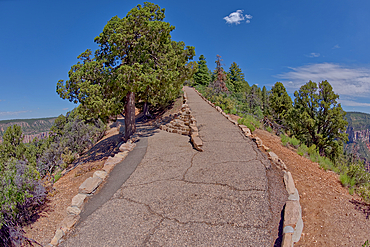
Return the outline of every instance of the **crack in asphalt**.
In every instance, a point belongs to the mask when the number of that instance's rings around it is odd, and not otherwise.
[[[134,200],[130,198],[123,197],[118,199],[126,200],[131,203],[135,203],[143,206],[146,207],[149,213],[165,220],[173,221],[181,225],[194,224],[204,224],[210,226],[223,226],[227,225],[239,228],[246,229],[252,229],[250,228],[259,229],[264,229],[268,230],[268,227],[259,226],[247,225],[249,224],[245,225],[242,226],[237,223],[230,222],[220,223],[212,223],[204,221],[184,221],[186,222],[181,221],[176,218],[165,216],[157,212],[150,207],[150,205],[137,201]],[[158,228],[154,227],[156,231]],[[151,236],[155,233],[153,231],[153,233]]]
[[[150,239],[154,234],[156,231],[160,226],[165,219],[163,217],[157,224],[156,226],[149,230],[149,232],[147,236],[144,240],[142,244],[143,246],[148,244],[148,243]]]
[[[182,177],[182,180],[185,180],[185,177],[188,171],[192,168],[194,159],[194,157],[198,154],[200,153],[198,152],[194,154],[191,159],[191,164],[190,165],[184,173]]]
[[[254,191],[259,192],[264,192],[267,190],[263,190],[254,188],[246,190],[240,189],[230,185],[221,183],[212,183],[198,182],[186,180],[177,180],[178,181],[180,181],[191,184],[204,185],[214,185],[219,186],[226,187],[231,190],[233,191],[246,192]]]

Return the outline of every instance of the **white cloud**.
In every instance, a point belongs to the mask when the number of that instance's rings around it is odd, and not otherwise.
[[[335,45],[332,49],[339,49],[341,47],[338,45],[339,44]]]
[[[337,100],[343,105],[348,106],[363,107],[370,107],[370,103],[365,103],[357,102],[352,100],[348,100],[341,99]]]
[[[30,112],[32,111],[22,111],[8,112],[10,111],[4,112],[0,111],[0,116],[9,116],[16,115],[24,113]]]
[[[315,57],[319,57],[320,55],[320,53],[310,53],[312,54],[309,55],[307,56],[312,58]]]
[[[365,97],[367,98],[370,93],[370,69],[366,68],[350,68],[336,64],[330,63],[322,63],[318,64],[312,64],[294,68],[289,72],[277,75],[278,78],[285,80],[286,87],[292,91],[299,89],[304,84],[311,80],[315,82],[319,82],[326,80],[332,85],[335,93],[339,94],[341,98],[348,98]]]
[[[246,23],[250,23],[250,19],[254,18],[252,16],[247,14],[245,15],[243,15],[243,10],[237,10],[237,11],[232,13],[228,16],[227,16],[222,19],[226,20],[226,23],[231,24],[237,24],[235,25],[241,24],[239,23],[247,18]]]

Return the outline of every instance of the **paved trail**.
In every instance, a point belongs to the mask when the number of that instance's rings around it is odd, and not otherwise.
[[[197,121],[200,136],[204,143],[202,152],[195,151],[189,142],[189,137],[160,131],[149,137],[147,151],[143,159],[132,174],[110,199],[85,219],[61,246],[272,246],[276,241],[280,214],[286,196],[281,174],[273,168],[269,170],[266,169],[270,164],[266,157],[257,149],[254,143],[244,136],[239,129],[206,103],[190,88],[186,88],[189,106]]]

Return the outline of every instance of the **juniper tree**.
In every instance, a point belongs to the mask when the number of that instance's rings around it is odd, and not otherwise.
[[[154,4],[146,2],[142,5],[138,5],[130,11],[124,18],[114,17],[107,23],[102,32],[94,41],[100,46],[93,56],[91,51],[87,50],[78,57],[81,61],[74,65],[69,72],[69,81],[59,81],[57,85],[57,93],[63,98],[79,104],[79,112],[86,116],[98,117],[106,121],[110,116],[120,114],[124,107],[125,119],[125,135],[127,139],[135,130],[135,96],[148,104],[160,104],[175,98],[178,94],[184,81],[192,76],[193,64],[187,65],[188,60],[192,59],[195,54],[194,47],[185,46],[183,42],[172,41],[170,33],[176,28],[168,23],[163,21],[165,17],[165,10]]]
[[[308,146],[315,145],[319,150],[320,154],[324,154],[333,159],[342,153],[343,142],[348,141],[348,136],[345,132],[348,123],[345,119],[345,113],[342,108],[340,103],[337,102],[339,95],[334,93],[331,85],[326,80],[319,83],[318,85],[314,82],[310,81],[304,85],[297,91],[295,93],[294,107],[290,115],[293,133],[303,142]]]

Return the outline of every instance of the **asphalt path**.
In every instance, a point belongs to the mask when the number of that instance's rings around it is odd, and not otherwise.
[[[280,213],[286,198],[286,194],[282,180],[282,174],[272,166],[266,156],[234,125],[200,98],[192,88],[186,88],[188,103],[197,122],[200,138],[204,141],[203,152],[195,151],[189,141],[189,137],[158,130],[150,130],[150,135],[141,138],[140,143],[118,167],[113,170],[105,187],[110,186],[106,193],[102,190],[85,206],[81,222],[61,246],[272,246],[278,242]]]

